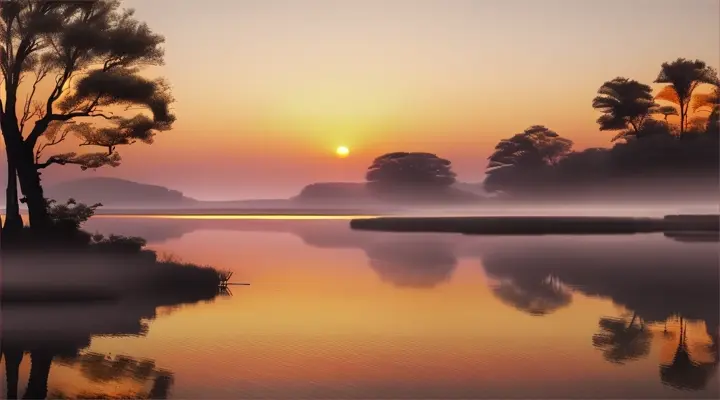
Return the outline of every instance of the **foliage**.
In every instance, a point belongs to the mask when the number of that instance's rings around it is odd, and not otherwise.
[[[439,188],[451,186],[455,181],[455,174],[452,170],[450,161],[439,157],[433,154],[416,152],[412,153],[404,152],[387,153],[375,159],[369,168],[366,177],[370,187],[392,187],[398,185],[416,187],[432,187]]]
[[[613,185],[629,182],[640,184],[665,181],[671,191],[670,179],[684,180],[701,179],[709,190],[712,181],[717,186],[720,157],[720,143],[717,135],[709,131],[687,131],[680,140],[672,134],[667,124],[649,119],[640,131],[633,135],[626,135],[611,148],[593,148],[567,153],[553,165],[523,168],[518,164],[505,167],[488,168],[485,183],[486,190],[494,192],[503,192],[518,197],[546,194],[559,198],[577,195],[581,195],[580,188],[605,188],[605,192],[614,190]]]
[[[489,162],[486,171],[487,176],[485,182],[486,189],[490,191],[504,191],[509,190],[513,187],[529,186],[535,181],[539,181],[540,177],[551,167],[555,165],[571,151],[573,142],[568,139],[560,137],[557,133],[541,125],[536,125],[530,127],[523,132],[502,140],[496,145],[495,150],[488,158]]]
[[[484,186],[489,192],[500,192],[517,197],[547,194],[553,197],[581,195],[581,188],[614,193],[625,184],[631,190],[640,190],[638,185],[648,185],[662,192],[661,181],[668,188],[663,192],[668,195],[679,184],[705,191],[719,189],[720,138],[720,80],[715,70],[699,60],[692,61],[680,58],[672,62],[664,63],[655,83],[667,83],[654,98],[675,104],[661,105],[655,103],[649,86],[626,78],[619,77],[604,83],[593,101],[593,107],[603,113],[598,120],[601,130],[619,130],[612,140],[613,148],[592,148],[576,152],[571,150],[572,142],[560,139],[557,134],[542,127],[532,127],[524,132],[499,142],[489,159]],[[680,116],[679,132],[668,123],[668,116]],[[714,85],[711,92],[693,94],[698,87],[704,84]],[[689,115],[691,105],[694,112],[709,112],[708,118]],[[664,115],[664,120],[652,118],[653,114]]]
[[[133,11],[120,9],[120,0],[51,1],[47,0],[8,0],[0,3],[0,62],[5,98],[0,100],[0,117],[11,174],[16,173],[27,201],[31,227],[47,228],[49,224],[39,177],[41,170],[55,164],[61,165],[74,164],[84,169],[119,165],[121,159],[115,147],[139,142],[151,143],[158,132],[170,130],[175,119],[169,107],[173,100],[169,86],[163,79],[148,79],[141,74],[141,68],[163,64],[163,37],[152,32],[147,25],[136,20]],[[79,140],[79,146],[101,148],[94,152],[66,152],[46,155],[45,151],[73,136]],[[9,183],[8,204],[17,203],[14,178]],[[28,92],[24,102],[19,100],[19,92]],[[125,115],[129,110],[143,110],[135,115]],[[46,87],[50,93],[42,93]]]
[[[712,133],[717,134],[720,129],[720,86],[715,86],[710,93],[697,94],[693,96],[692,108],[694,112],[698,112],[703,111],[710,113],[705,122],[705,129]]]
[[[115,151],[115,146],[130,144],[136,141],[151,143],[156,132],[170,129],[175,119],[168,108],[172,100],[168,84],[162,80],[150,80],[140,75],[140,67],[162,65],[164,53],[161,46],[165,38],[152,32],[147,25],[136,20],[132,10],[121,10],[119,0],[90,0],[79,2],[58,2],[41,0],[3,1],[0,23],[3,44],[0,48],[0,63],[8,89],[16,91],[26,75],[34,75],[32,90],[25,103],[19,128],[21,135],[26,123],[33,119],[38,119],[25,141],[34,147],[42,137],[46,140],[36,149],[37,168],[44,168],[52,164],[77,164],[84,168],[95,168],[105,165],[115,166],[120,160]],[[104,152],[79,155],[75,153],[55,154],[40,163],[40,155],[45,148],[61,142],[71,133],[81,139],[81,146],[97,146],[105,148]],[[114,106],[139,107],[150,111],[152,118],[144,114],[122,118],[107,109]],[[40,83],[48,77],[57,74],[57,79],[51,87],[51,92],[45,101],[34,100]],[[77,123],[73,119],[84,117],[103,121],[101,125],[90,122]]]
[[[89,218],[93,216],[97,208],[102,206],[101,202],[89,206],[82,203],[77,203],[73,198],[67,200],[67,202],[63,204],[51,199],[46,199],[48,215],[53,223],[56,227],[61,227],[70,229],[79,230],[82,223],[86,222]]]
[[[165,255],[156,262],[157,275],[156,273],[156,284],[171,287],[191,287],[199,282],[208,283],[212,283],[216,288],[220,283],[221,277],[224,271],[220,271],[208,266],[202,266],[185,262],[174,256]]]
[[[598,96],[593,99],[592,106],[603,113],[597,120],[601,130],[619,130],[637,132],[648,117],[655,106],[650,86],[626,78],[618,77],[603,84],[598,91]]]
[[[541,125],[534,125],[524,131],[508,139],[502,139],[495,148],[494,153],[488,158],[490,161],[488,168],[497,168],[509,166],[528,166],[533,167],[556,164],[559,160],[571,150],[573,142],[568,139],[562,138],[555,132]]]
[[[136,253],[141,251],[143,247],[147,244],[146,240],[140,237],[116,235],[111,234],[110,236],[106,237],[101,234],[94,234],[91,238],[91,245],[92,245],[101,250],[110,252],[131,253]]]
[[[654,82],[668,84],[659,91],[655,98],[659,100],[663,100],[678,106],[678,112],[680,116],[680,134],[684,133],[687,128],[688,121],[689,109],[694,91],[702,84],[720,85],[720,81],[716,70],[711,67],[707,66],[705,62],[698,60],[688,60],[683,58],[679,58],[672,62],[666,62],[662,64],[660,73]]]

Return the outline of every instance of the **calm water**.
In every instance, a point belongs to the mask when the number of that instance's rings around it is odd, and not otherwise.
[[[567,237],[477,237],[443,235],[352,232],[345,220],[258,220],[97,217],[86,225],[89,230],[147,237],[150,248],[193,262],[234,271],[233,281],[251,282],[209,302],[147,310],[131,304],[57,307],[22,306],[3,310],[4,323],[36,339],[37,346],[51,345],[65,334],[62,325],[75,316],[91,335],[62,339],[68,356],[56,352],[47,380],[50,397],[111,397],[147,395],[180,399],[195,398],[719,398],[718,379],[719,289],[717,243],[686,243],[659,235]],[[20,365],[18,384],[21,395],[28,384],[30,358],[27,354]],[[1,372],[6,381],[5,356]]]

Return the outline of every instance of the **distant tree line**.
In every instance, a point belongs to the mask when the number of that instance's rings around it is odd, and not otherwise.
[[[499,143],[490,157],[486,173],[485,187],[487,191],[504,193],[515,197],[536,196],[541,194],[571,196],[583,188],[615,190],[618,184],[642,190],[645,183],[673,190],[674,185],[681,181],[711,189],[718,187],[719,139],[719,79],[716,71],[699,60],[693,61],[680,58],[675,61],[663,64],[655,83],[667,84],[653,97],[651,87],[630,79],[619,77],[603,83],[591,105],[603,114],[597,120],[600,130],[618,132],[610,140],[615,144],[610,148],[592,148],[581,151],[572,151],[573,142],[542,126],[534,126]],[[709,93],[696,93],[696,89],[704,85],[711,87]],[[677,116],[679,120],[675,125],[667,119],[671,116]]]
[[[515,198],[564,197],[587,194],[607,196],[623,188],[637,193],[650,188],[654,191],[677,192],[680,184],[714,190],[718,188],[720,153],[720,82],[717,71],[698,60],[679,59],[662,65],[655,83],[666,84],[654,97],[650,86],[621,76],[606,82],[600,87],[591,105],[602,114],[597,121],[600,131],[613,131],[612,148],[591,148],[580,151],[573,151],[573,142],[545,126],[535,125],[499,142],[488,160],[484,185],[486,191]],[[456,179],[450,161],[429,153],[394,152],[375,158],[365,177],[372,192],[384,197],[411,200],[434,194],[439,198],[453,192],[451,188]],[[697,89],[703,86],[710,90],[699,94]]]

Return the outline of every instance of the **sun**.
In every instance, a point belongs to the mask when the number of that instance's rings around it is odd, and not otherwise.
[[[350,152],[348,147],[344,146],[338,146],[335,151],[337,155],[338,156],[342,158],[343,158],[348,156]]]

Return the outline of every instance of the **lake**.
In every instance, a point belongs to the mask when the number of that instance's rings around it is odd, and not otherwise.
[[[132,303],[75,305],[16,305],[3,307],[3,330],[32,341],[38,362],[30,383],[31,354],[24,354],[17,375],[18,394],[46,389],[50,398],[127,398],[134,395],[161,398],[286,398],[384,399],[515,398],[719,398],[718,353],[720,281],[716,243],[686,242],[661,235],[486,237],[445,234],[407,234],[350,231],[348,219],[274,218],[96,216],[85,225],[86,230],[146,237],[152,249],[182,260],[234,271],[232,282],[249,282],[251,286],[234,286],[211,301],[154,307]],[[2,361],[3,396],[16,372],[6,373],[7,353]],[[44,356],[50,368],[42,368]]]

